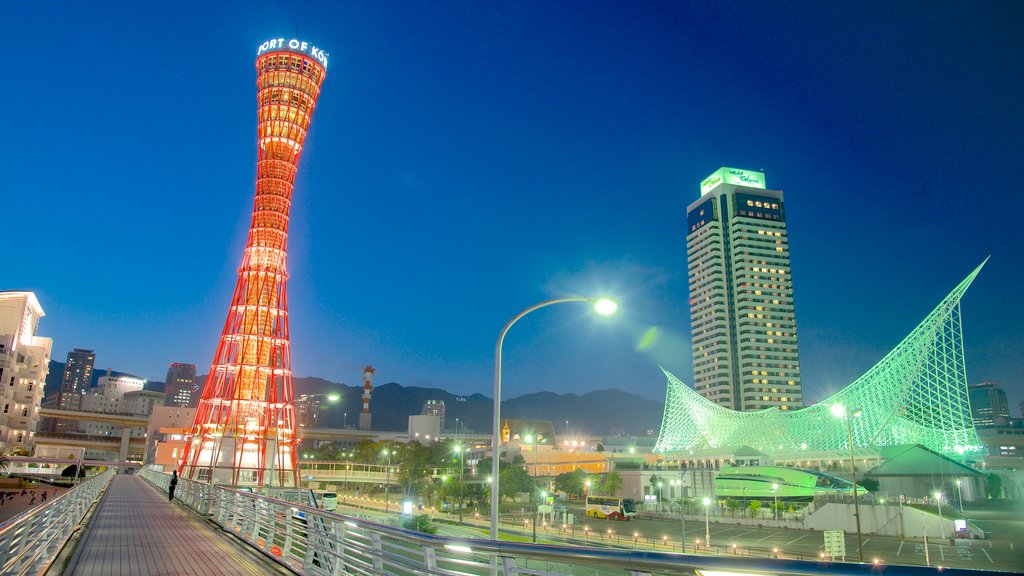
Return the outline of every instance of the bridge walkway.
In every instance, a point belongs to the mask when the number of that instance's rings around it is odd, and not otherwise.
[[[88,576],[206,575],[211,574],[241,576],[286,573],[274,562],[260,558],[257,553],[245,549],[231,537],[179,505],[168,502],[166,495],[136,476],[118,475],[113,478],[64,571],[63,575]]]

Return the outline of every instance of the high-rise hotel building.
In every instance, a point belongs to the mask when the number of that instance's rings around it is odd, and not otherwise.
[[[764,173],[723,167],[701,182],[701,197],[687,208],[687,246],[695,389],[702,396],[734,410],[747,411],[776,407],[782,410],[793,410],[803,407],[789,249],[782,191],[766,189]]]
[[[0,292],[0,408],[0,451],[9,453],[21,449],[31,449],[39,419],[38,412],[44,392],[44,386],[49,367],[52,339],[38,335],[38,324],[44,313],[34,293],[21,291]]]

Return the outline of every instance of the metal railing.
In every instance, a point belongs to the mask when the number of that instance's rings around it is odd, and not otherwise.
[[[177,486],[183,504],[202,514],[209,513],[214,523],[277,562],[302,575],[336,576],[341,574],[415,576],[639,576],[649,574],[671,576],[721,574],[771,575],[888,576],[938,574],[938,570],[920,567],[886,566],[727,556],[703,556],[664,552],[521,543],[436,536],[313,508],[228,487],[215,486],[211,494],[206,485],[181,478]],[[168,475],[148,468],[140,475],[161,488],[166,488]],[[982,574],[974,571],[943,569],[943,576]]]
[[[108,470],[21,514],[0,525],[0,575],[33,575],[45,573],[54,559],[72,535],[88,511],[109,483],[117,470]]]

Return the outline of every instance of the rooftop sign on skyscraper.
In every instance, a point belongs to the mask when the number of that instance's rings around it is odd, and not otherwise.
[[[701,194],[702,196],[721,184],[730,184],[757,188],[766,189],[765,178],[764,173],[755,171],[738,169],[726,167],[722,167],[710,175],[701,182]]]

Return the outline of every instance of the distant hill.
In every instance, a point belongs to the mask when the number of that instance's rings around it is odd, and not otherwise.
[[[501,416],[518,419],[540,419],[554,421],[556,432],[564,431],[564,421],[569,420],[571,431],[592,434],[607,434],[620,430],[628,434],[644,434],[647,430],[660,428],[664,406],[662,402],[650,400],[619,390],[610,389],[589,392],[583,395],[546,392],[526,395],[504,401]],[[460,429],[486,433],[491,431],[493,399],[481,394],[459,396],[438,388],[406,387],[394,382],[374,387],[371,404],[373,430],[406,430],[409,415],[421,414],[422,405],[428,400],[444,400],[446,407],[446,428],[454,430],[457,417]],[[349,426],[357,426],[361,403],[362,387],[334,383],[318,378],[293,378],[295,395],[334,392],[341,392],[342,400],[338,406],[323,405],[320,416],[321,426],[340,428],[346,419]]]
[[[551,420],[557,432],[564,432],[567,419],[572,432],[596,435],[604,435],[619,431],[639,435],[660,427],[664,404],[616,389],[605,389],[579,395],[544,392],[525,395],[503,401],[502,418]],[[439,388],[408,387],[393,382],[375,386],[371,402],[373,431],[403,431],[407,429],[409,416],[421,413],[422,405],[428,400],[444,400],[446,407],[446,428],[454,430],[457,417],[460,430],[490,433],[492,418],[492,399],[479,393],[467,396],[456,395]],[[358,426],[358,415],[362,408],[362,385],[352,386],[315,377],[294,377],[293,384],[295,395],[341,393],[342,399],[337,406],[323,402],[320,414],[320,426],[340,429],[346,421],[349,426]],[[46,387],[48,397],[59,391],[65,364],[51,359]],[[164,382],[147,381],[146,389],[163,391]],[[94,369],[93,385],[106,373],[105,369]],[[195,378],[200,387],[205,383],[206,374]],[[127,375],[114,370],[113,375]]]

